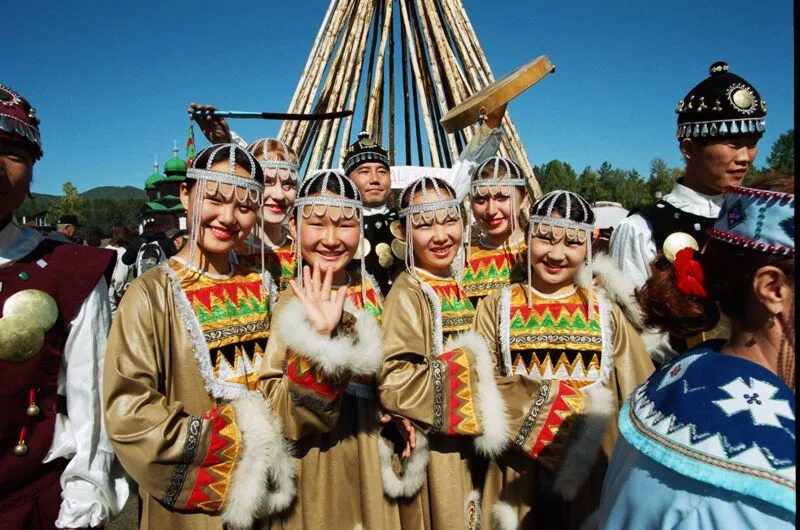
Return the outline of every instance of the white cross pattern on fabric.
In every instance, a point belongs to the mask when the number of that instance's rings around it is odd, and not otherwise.
[[[771,399],[777,393],[778,388],[766,382],[750,378],[750,386],[740,377],[721,387],[731,398],[712,402],[718,406],[729,416],[745,411],[749,412],[755,425],[767,425],[782,428],[778,415],[792,420],[796,419],[786,399]]]

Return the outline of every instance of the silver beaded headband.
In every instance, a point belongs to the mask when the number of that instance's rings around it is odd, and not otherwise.
[[[270,170],[285,170],[289,173],[288,178],[293,181],[298,180],[299,165],[290,161],[290,154],[288,146],[282,141],[272,138],[263,138],[254,141],[247,146],[247,150],[253,155],[261,146],[261,156],[257,158],[258,162],[261,166],[267,176],[274,177],[278,172]],[[274,141],[280,146],[284,160],[277,160],[272,156],[268,156],[267,146],[270,141]]]
[[[543,196],[532,205],[529,218],[528,231],[527,259],[528,267],[528,286],[532,288],[532,274],[531,247],[530,240],[533,236],[536,228],[542,225],[547,225],[553,227],[561,227],[567,230],[571,229],[584,232],[586,236],[587,252],[585,264],[591,277],[592,271],[592,233],[595,226],[590,222],[593,213],[590,204],[581,196],[573,192],[562,190],[555,190]],[[587,288],[589,292],[587,307],[588,317],[592,318],[594,309],[593,296],[593,283],[590,279]],[[556,204],[563,197],[565,201],[565,217],[553,217],[552,214]],[[570,219],[573,213],[578,211],[582,220],[578,221]],[[527,304],[531,304],[530,297]]]
[[[297,263],[296,280],[298,284],[302,289],[303,273],[303,266],[301,236],[301,221],[305,216],[303,210],[304,206],[312,206],[313,214],[324,215],[332,208],[340,208],[342,216],[349,219],[357,215],[359,221],[360,231],[359,248],[364,248],[363,206],[357,186],[340,170],[326,169],[314,171],[303,183],[294,204],[296,211],[295,217],[296,241],[296,259]],[[329,182],[336,181],[338,185],[339,195],[307,195],[319,180],[323,181],[319,187],[320,193],[327,191]],[[362,298],[366,300],[366,284],[365,257],[362,253],[361,259],[361,282]],[[352,208],[354,213],[350,216],[345,215],[345,209]],[[348,198],[344,190],[348,190],[356,199]],[[322,206],[324,210],[317,212],[315,206]]]
[[[186,178],[195,180],[194,193],[194,202],[195,206],[191,220],[191,237],[187,264],[193,264],[198,248],[199,229],[202,217],[203,200],[206,193],[221,194],[227,201],[234,197],[240,203],[255,203],[257,207],[257,214],[260,220],[263,197],[263,184],[256,179],[256,172],[260,169],[256,160],[249,152],[234,144],[216,144],[200,151],[194,158],[194,161],[200,160],[208,151],[210,154],[204,168],[193,166],[187,169]],[[236,159],[237,152],[245,157],[249,164],[250,178],[235,174],[237,164]],[[226,148],[229,163],[228,172],[210,169],[212,165],[224,158]],[[220,184],[227,184],[232,186],[230,192],[224,194],[220,189]],[[214,183],[213,189],[209,187],[209,183]]]
[[[473,192],[479,187],[488,186],[526,186],[526,181],[518,165],[511,161],[501,157],[490,157],[475,168],[473,175],[477,176],[482,174],[486,168],[493,164],[492,175],[490,178],[477,178],[472,180],[471,185]],[[505,175],[515,175],[511,178],[503,178],[499,177],[499,172],[501,165],[505,170]]]
[[[400,194],[399,199],[400,204],[407,202],[409,206],[398,211],[398,218],[405,219],[406,233],[406,243],[405,262],[407,271],[414,277],[419,280],[415,270],[412,233],[414,224],[412,218],[417,214],[421,214],[425,218],[424,214],[441,210],[447,210],[447,216],[456,216],[461,220],[460,209],[460,201],[455,198],[456,194],[453,188],[444,180],[434,177],[423,176],[407,185]],[[422,204],[411,204],[412,199],[417,193],[421,194]],[[436,200],[429,202],[424,202],[429,196],[429,188],[433,188],[432,192]],[[448,193],[452,198],[446,198],[444,191]],[[463,237],[461,243],[463,251]]]

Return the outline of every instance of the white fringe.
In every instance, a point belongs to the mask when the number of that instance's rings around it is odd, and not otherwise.
[[[272,336],[299,354],[315,362],[327,377],[336,377],[347,374],[356,375],[376,375],[381,367],[383,355],[382,332],[375,319],[364,310],[355,311],[355,336],[324,337],[316,332],[308,320],[306,311],[298,298],[293,298],[275,314],[272,324]]]
[[[467,352],[475,366],[477,394],[475,402],[475,409],[483,433],[475,438],[474,442],[477,453],[490,458],[498,456],[505,450],[509,443],[508,428],[508,416],[505,404],[496,385],[493,364],[485,340],[477,333],[473,331],[468,331],[459,334],[448,342],[447,351],[461,349]]]
[[[234,466],[227,495],[223,506],[222,517],[223,523],[232,528],[250,528],[257,519],[282,511],[290,506],[295,497],[294,464],[289,443],[282,437],[282,426],[279,419],[272,411],[266,400],[250,398],[231,402],[235,416],[236,425],[241,435],[241,445],[238,458]]]
[[[384,493],[391,499],[410,498],[417,494],[427,478],[427,468],[430,454],[427,437],[416,427],[416,446],[410,457],[403,462],[401,478],[397,476],[392,467],[393,446],[383,437],[378,434],[378,449]]]
[[[441,304],[439,299],[432,287],[420,278],[416,278],[420,286],[422,292],[427,299],[433,315],[433,319],[432,341],[434,348],[433,354],[438,357],[442,353],[443,349],[442,317],[441,312]]]

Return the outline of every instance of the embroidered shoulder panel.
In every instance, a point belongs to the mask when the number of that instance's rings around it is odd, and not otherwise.
[[[796,471],[795,436],[795,401],[793,392],[774,374],[750,361],[723,354],[708,348],[700,348],[682,355],[663,367],[633,393],[620,414],[620,430],[632,445],[655,460],[681,474],[718,487],[760,499],[795,512]]]
[[[482,297],[488,295],[496,289],[524,280],[526,276],[525,263],[527,246],[523,243],[510,248],[502,247],[491,249],[486,249],[476,245],[470,248],[470,258],[466,265],[462,279],[462,284],[465,292],[472,297]]]
[[[465,292],[460,287],[455,279],[426,278],[425,281],[432,289],[438,298],[441,310],[441,333],[445,336],[469,329],[475,316],[475,308]]]

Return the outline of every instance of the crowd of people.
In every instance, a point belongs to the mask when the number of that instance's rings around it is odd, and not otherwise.
[[[540,197],[530,195],[525,173],[515,161],[497,156],[505,105],[486,116],[445,179],[422,175],[393,197],[388,153],[365,132],[344,152],[341,167],[301,174],[296,153],[280,140],[265,138],[248,143],[212,113],[193,114],[211,145],[195,155],[179,191],[189,230],[165,233],[150,223],[138,237],[120,226],[106,249],[71,244],[67,232],[76,220],[62,219],[61,241],[17,224],[13,215],[29,191],[33,167],[43,154],[36,113],[23,96],[0,84],[0,410],[0,528],[89,528],[108,524],[138,487],[140,528],[510,529],[795,528],[794,175],[773,174],[748,187],[740,186],[764,132],[766,105],[755,87],[718,61],[678,104],[677,141],[686,164],[685,176],[653,207],[631,213],[612,232],[587,200],[570,190],[552,190]],[[189,113],[214,107],[191,104]]]

